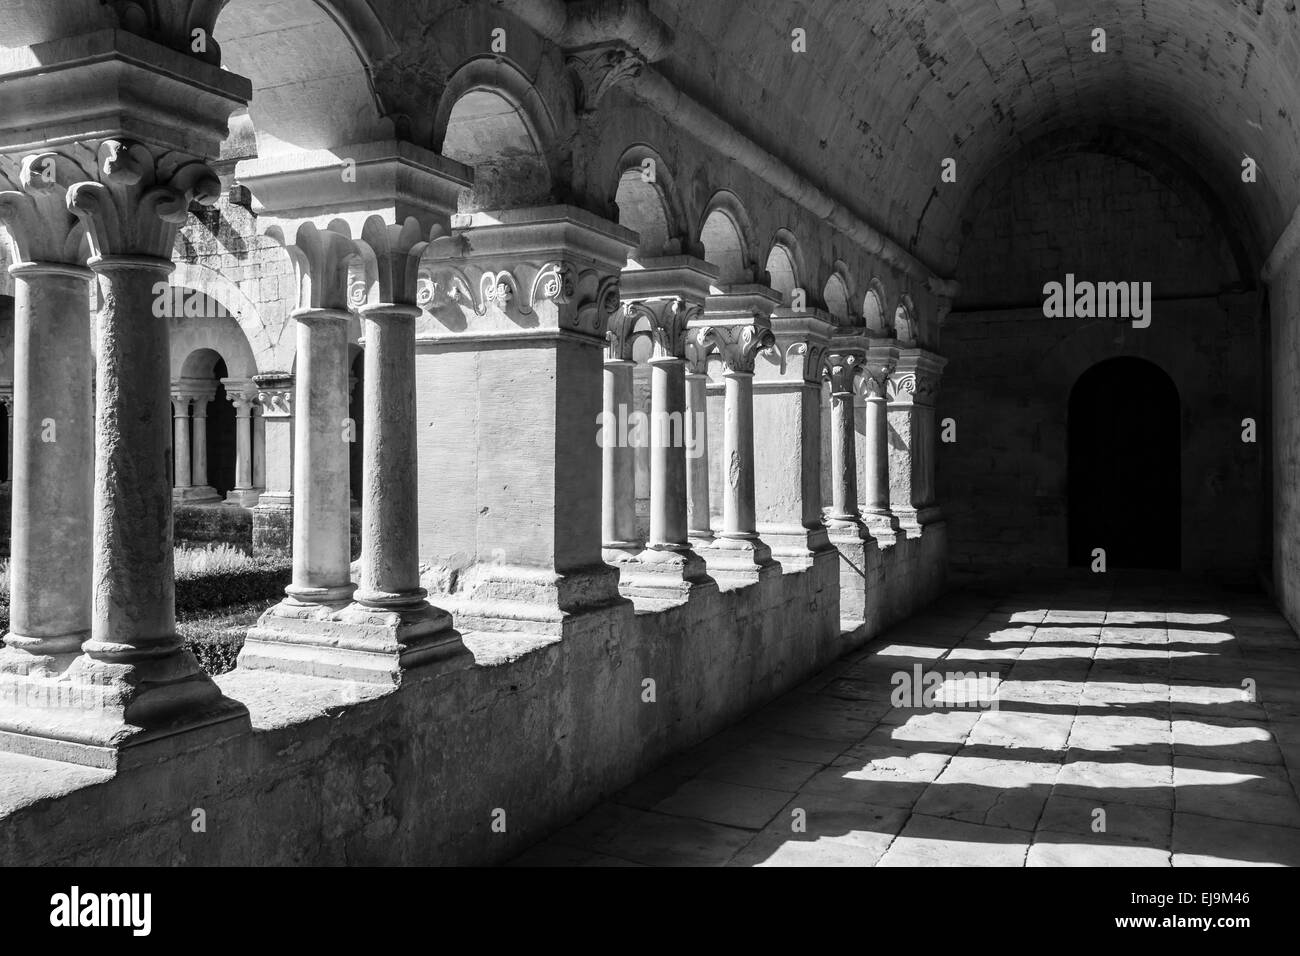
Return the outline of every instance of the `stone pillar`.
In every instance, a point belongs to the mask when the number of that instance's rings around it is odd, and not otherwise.
[[[844,628],[866,627],[869,634],[875,632],[881,619],[884,577],[878,545],[869,535],[861,517],[858,501],[858,466],[855,385],[864,378],[866,339],[842,329],[832,337],[827,364],[831,406],[831,484],[832,502],[827,517],[830,540],[840,555],[840,619]]]
[[[173,428],[173,485],[176,492],[192,488],[191,469],[190,420],[189,414],[192,398],[186,394],[173,390],[171,396],[174,417]]]
[[[636,448],[631,440],[632,430],[629,420],[633,410],[632,318],[624,307],[611,315],[603,367],[603,399],[598,438],[602,453],[602,553],[605,561],[616,563],[631,560],[643,548],[637,532],[636,499]]]
[[[857,489],[856,433],[854,426],[854,385],[861,373],[863,359],[861,355],[836,347],[828,356],[827,367],[831,396],[831,450],[832,502],[828,518],[831,529],[857,529],[861,525]]]
[[[255,385],[253,389],[252,428],[252,487],[259,491],[258,500],[260,500],[260,491],[265,488],[266,474],[265,449],[265,424],[261,411],[261,404],[257,397],[257,390]]]
[[[235,487],[228,492],[226,501],[249,508],[256,504],[259,496],[252,477],[253,439],[252,412],[257,400],[257,392],[252,383],[244,380],[223,379],[228,399],[236,410],[235,432],[236,450]]]
[[[351,314],[342,308],[304,308],[293,313],[297,324],[297,365],[295,407],[298,417],[294,463],[293,581],[286,589],[285,610],[332,611],[349,602],[355,589],[350,577],[350,518],[347,332]]]
[[[220,180],[201,158],[218,153],[231,114],[251,97],[251,83],[236,74],[123,31],[104,30],[42,46],[39,71],[21,58],[0,64],[6,107],[0,117],[0,177],[19,187],[1,198],[5,217],[30,244],[43,227],[46,237],[18,256],[25,262],[77,265],[78,250],[87,246],[103,295],[95,344],[97,371],[93,454],[85,436],[90,413],[84,390],[89,362],[70,385],[84,416],[63,421],[19,400],[20,442],[27,413],[38,429],[54,428],[58,436],[45,450],[59,456],[78,446],[56,482],[28,482],[63,512],[65,517],[40,529],[51,560],[73,535],[58,571],[40,585],[48,596],[65,587],[80,592],[65,602],[81,620],[89,603],[90,635],[71,664],[9,669],[0,698],[0,748],[117,769],[140,763],[156,765],[181,748],[204,746],[250,729],[246,709],[222,695],[175,633],[171,484],[172,424],[168,319],[155,308],[167,288],[176,233],[192,202],[212,203],[221,193]],[[81,272],[74,287],[60,294],[59,311],[82,317],[88,300]],[[25,159],[17,176],[12,158],[36,136],[58,146]],[[87,550],[78,517],[87,499],[93,502],[93,545]],[[41,349],[54,362],[69,354],[65,341]],[[85,555],[91,554],[90,586],[83,591]],[[88,62],[99,72],[99,82],[84,83]],[[93,461],[94,477],[89,495],[83,480]],[[68,376],[49,376],[68,390]]]
[[[650,523],[648,543],[635,562],[623,568],[621,592],[630,596],[677,599],[689,598],[702,590],[716,590],[716,583],[709,577],[704,559],[693,550],[688,525],[688,461],[704,450],[690,442],[697,429],[688,430],[685,374],[690,322],[700,319],[710,283],[717,278],[712,266],[689,256],[644,259],[639,268],[626,270],[621,280],[626,310],[634,328],[647,328],[652,338],[650,436]]]
[[[687,457],[687,518],[689,538],[695,548],[706,547],[713,539],[710,509],[708,395],[707,346],[701,342],[701,329],[689,329],[686,350],[687,359],[686,382],[686,417],[689,453]]]
[[[194,396],[192,408],[192,481],[196,488],[208,486],[208,465],[206,419],[206,410],[213,396]]]
[[[253,510],[253,530],[252,541],[254,553],[268,555],[288,555],[292,549],[293,402],[294,384],[292,376],[283,372],[268,372],[254,376],[265,434],[265,455],[266,465],[265,488]]]
[[[172,384],[172,400],[175,413],[173,446],[175,460],[173,497],[174,503],[194,503],[220,500],[215,491],[208,483],[206,416],[207,405],[215,395],[215,389],[206,385],[200,380],[183,378]],[[184,415],[183,408],[187,404],[191,410],[189,415]],[[187,467],[182,467],[182,459],[189,463]]]
[[[899,350],[897,365],[889,381],[889,424],[898,441],[890,446],[889,476],[891,509],[908,537],[918,537],[925,525],[938,520],[939,511],[934,502],[933,482],[934,404],[946,359],[925,349],[914,348]]]
[[[14,390],[10,434],[16,441],[13,461],[10,578],[10,631],[4,636],[8,647],[0,652],[0,671],[56,677],[72,663],[90,632],[93,446],[91,376],[91,327],[88,306],[89,271],[80,266],[50,262],[19,262],[9,269],[15,280],[14,346]]]
[[[755,414],[757,530],[786,572],[810,568],[820,555],[833,556],[823,518],[821,480],[822,419],[820,406],[824,360],[832,326],[828,315],[814,311],[778,309],[771,321],[776,347],[760,355],[755,365]]]
[[[707,327],[710,345],[720,359],[725,384],[723,449],[722,528],[704,554],[710,571],[752,583],[767,571],[779,571],[768,545],[760,539],[756,526],[754,437],[753,432],[753,382],[757,353],[776,344],[770,328],[770,315],[779,298],[767,287],[738,286],[723,294],[709,296],[705,312],[696,327]]]
[[[334,584],[348,581],[349,501],[349,455],[347,314],[327,307],[345,290],[326,286],[321,308],[298,313],[300,324],[296,410],[299,416],[294,481],[294,581],[287,601],[266,614],[250,634],[239,663],[250,666],[365,682],[397,684],[411,668],[441,659],[462,649],[448,613],[429,604],[420,581],[418,542],[418,468],[416,442],[415,329],[419,258],[426,246],[420,224],[414,219],[393,226],[373,217],[354,243],[304,227],[299,232],[299,245],[324,277],[346,278],[349,268],[363,268],[350,301],[363,315],[365,368],[363,394],[365,421],[360,586]],[[326,613],[343,595],[352,597],[352,604]]]
[[[478,212],[453,218],[452,235],[432,240],[428,257],[429,324],[417,339],[418,418],[439,428],[421,430],[421,455],[439,463],[434,474],[420,486],[420,555],[429,569],[424,584],[453,615],[459,628],[518,631],[565,636],[608,625],[607,616],[631,613],[618,594],[618,570],[602,562],[602,450],[597,439],[603,422],[602,381],[609,320],[619,306],[618,276],[635,244],[635,234],[572,206]]]
[[[890,461],[889,412],[887,399],[888,385],[897,361],[898,351],[891,341],[873,342],[867,353],[860,396],[863,405],[862,496],[863,500],[862,515],[868,531],[881,547],[888,547],[895,543],[900,527],[891,509],[890,496]]]

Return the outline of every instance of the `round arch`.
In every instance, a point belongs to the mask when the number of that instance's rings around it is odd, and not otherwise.
[[[895,329],[892,315],[888,310],[888,294],[882,281],[878,276],[873,276],[864,297],[862,309],[863,322],[866,329],[883,337],[893,337]]]
[[[676,199],[672,172],[657,151],[645,144],[635,144],[623,152],[617,164],[618,176],[613,185],[614,204],[618,211],[619,223],[641,235],[640,258],[680,254],[682,249],[682,215]]]
[[[522,69],[504,58],[483,56],[468,61],[450,77],[438,107],[434,123],[435,148],[445,156],[475,169],[474,188],[462,192],[462,211],[500,206],[544,203],[550,195],[556,172],[552,163],[556,139],[556,125],[547,105]]]
[[[719,285],[724,286],[747,283],[753,280],[750,265],[749,238],[752,234],[752,227],[747,213],[738,197],[729,190],[720,190],[709,202],[700,221],[699,244],[704,253],[704,258],[719,269]]]
[[[373,81],[372,65],[397,47],[367,3],[357,0],[278,0],[273,5],[260,0],[229,0],[215,22],[213,37],[220,44],[224,67],[249,78],[254,88],[246,120],[235,121],[228,145],[237,146],[248,139],[247,123],[252,122],[259,157],[309,148],[323,149],[394,137],[394,131]]]
[[[788,307],[791,303],[794,290],[800,288],[804,272],[798,240],[790,230],[783,228],[778,230],[770,244],[765,266],[770,287],[782,295],[782,304]]]

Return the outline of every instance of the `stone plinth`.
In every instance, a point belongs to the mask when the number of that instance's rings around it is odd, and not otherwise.
[[[572,617],[619,602],[618,571],[602,562],[600,422],[604,350],[610,317],[618,307],[618,276],[635,241],[635,234],[574,207],[558,206],[456,216],[452,235],[431,242],[423,279],[425,316],[418,322],[416,347],[417,437],[420,458],[419,551],[431,600],[453,612],[458,628],[566,633]]]

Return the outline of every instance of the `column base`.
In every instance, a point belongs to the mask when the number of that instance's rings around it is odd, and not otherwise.
[[[729,536],[725,532],[715,538],[711,544],[701,550],[709,572],[720,580],[730,582],[755,583],[767,574],[780,573],[782,567],[773,560],[771,549],[757,535]]]
[[[806,570],[814,565],[818,555],[832,550],[827,527],[818,524],[816,528],[760,526],[758,533],[761,540],[769,545],[772,557],[780,564],[786,573]]]
[[[56,667],[32,666],[34,661],[59,660],[35,657],[12,648],[0,649],[0,751],[14,753],[114,771],[165,759],[179,752],[212,745],[252,730],[246,707],[226,696],[185,649],[125,664],[103,661],[82,654]]]
[[[861,522],[838,524],[830,530],[830,542],[839,553],[840,575],[840,610],[841,626],[848,630],[855,630],[866,624],[870,629],[878,617],[873,604],[880,596],[880,563],[878,543],[870,535],[866,526]]]
[[[937,506],[931,505],[920,508],[898,508],[892,509],[901,530],[909,539],[921,536],[924,526],[942,521],[941,509]]]
[[[223,500],[219,494],[211,486],[192,486],[181,488],[173,488],[173,502],[178,503],[200,503],[219,502]]]
[[[233,489],[228,492],[225,500],[227,503],[236,504],[246,508],[252,508],[258,504],[261,493],[259,489],[253,488],[245,488],[241,489]]]
[[[512,632],[563,637],[571,617],[627,603],[618,591],[619,569],[605,563],[563,572],[505,564],[481,563],[460,572],[438,569],[427,570],[422,581],[436,601],[453,615],[456,626],[461,632],[475,631]],[[438,583],[448,587],[440,592]]]
[[[401,608],[379,609],[356,603],[340,608],[299,603],[289,599],[266,611],[248,634],[238,659],[238,667],[366,683],[399,685],[405,673],[426,664],[448,659],[465,651],[458,632],[453,629],[450,614],[425,602]]]
[[[635,561],[644,547],[644,543],[635,541],[614,541],[603,543],[602,548],[602,560],[611,565],[619,565]]]
[[[899,520],[892,512],[863,513],[862,520],[867,532],[876,542],[879,547],[884,548],[892,546],[903,533]]]
[[[632,561],[622,564],[619,590],[624,597],[664,600],[686,600],[698,593],[717,590],[717,582],[709,576],[706,561],[690,548],[646,548]]]

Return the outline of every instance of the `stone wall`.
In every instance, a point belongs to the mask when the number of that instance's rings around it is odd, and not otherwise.
[[[959,276],[963,295],[943,325],[943,351],[950,359],[938,401],[937,419],[955,419],[957,442],[937,445],[938,498],[949,521],[952,569],[956,574],[1013,572],[1028,567],[1062,567],[1066,564],[1068,403],[1072,385],[1085,370],[1108,357],[1135,356],[1154,362],[1172,378],[1179,392],[1182,430],[1182,561],[1183,569],[1252,572],[1260,550],[1263,445],[1242,443],[1242,419],[1266,420],[1264,353],[1255,295],[1218,292],[1237,280],[1232,257],[1211,213],[1196,195],[1178,194],[1145,170],[1113,156],[1074,153],[1037,163],[1015,163],[980,189],[971,206]],[[1089,281],[1152,281],[1155,301],[1149,329],[1110,319],[1045,319],[1041,309],[1043,283],[1064,280],[1067,271]]]
[[[877,628],[840,631],[837,564],[830,554],[806,571],[787,573],[663,611],[635,614],[628,603],[583,616],[565,639],[485,633],[465,635],[467,654],[410,675],[402,687],[387,692],[344,682],[238,669],[217,679],[225,693],[249,706],[254,732],[183,752],[162,763],[113,775],[107,772],[0,753],[0,864],[466,864],[504,861],[668,757],[727,726],[875,634]],[[915,605],[927,575],[902,565],[889,549],[881,575],[909,593],[879,599],[898,609]],[[933,583],[943,539],[937,531],[929,543],[916,538],[913,555],[925,551]],[[193,832],[194,810],[205,810],[207,832]],[[491,829],[496,810],[504,810],[505,833]],[[655,702],[644,701],[647,678],[654,681]]]

